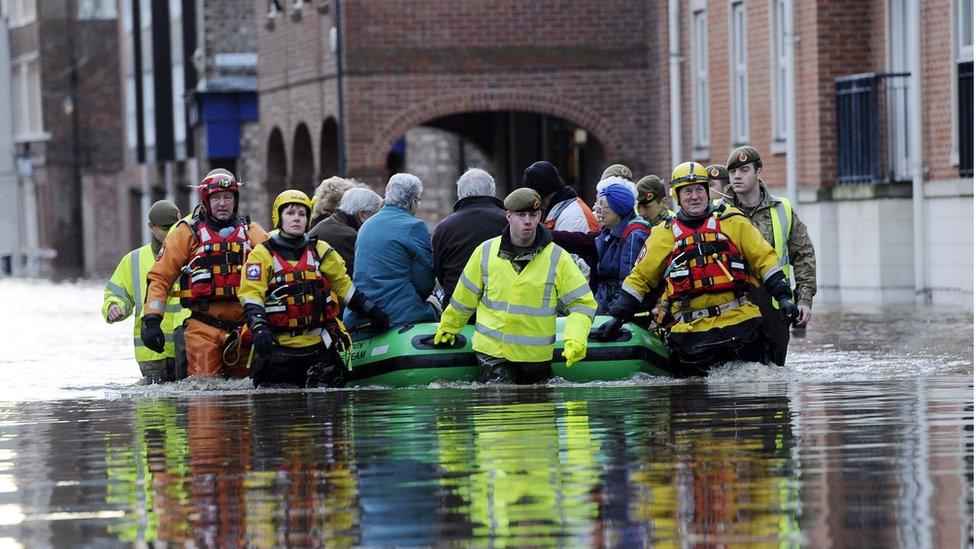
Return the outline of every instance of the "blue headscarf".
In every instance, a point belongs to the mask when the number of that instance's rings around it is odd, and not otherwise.
[[[633,213],[636,205],[636,198],[632,191],[626,185],[615,183],[606,186],[599,192],[599,196],[605,197],[611,209],[620,217],[625,218],[629,213]]]

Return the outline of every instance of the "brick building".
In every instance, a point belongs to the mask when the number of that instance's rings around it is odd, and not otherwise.
[[[18,161],[20,203],[17,208],[23,213],[21,243],[26,250],[28,271],[48,276],[73,277],[81,275],[99,255],[85,244],[95,241],[90,221],[101,216],[112,219],[111,202],[105,207],[86,207],[86,204],[102,204],[102,194],[114,184],[114,175],[122,166],[122,119],[117,109],[119,93],[118,43],[115,38],[116,14],[114,3],[91,0],[3,0],[2,12],[9,28],[15,151]]]
[[[705,163],[724,162],[732,146],[749,142],[764,152],[764,178],[775,192],[793,196],[817,246],[821,300],[882,302],[932,297],[941,302],[972,301],[972,75],[971,0],[683,0],[632,2],[422,2],[406,9],[399,2],[256,0],[263,179],[269,193],[291,186],[311,190],[318,179],[339,171],[380,186],[391,171],[402,167],[403,137],[419,126],[447,131],[479,149],[505,193],[529,162],[547,157],[558,165],[568,181],[589,198],[601,170],[613,161],[628,164],[638,173],[668,174],[674,163],[692,158]],[[439,188],[423,206],[430,219],[444,215],[451,201],[451,191]],[[922,94],[911,93],[914,36],[919,36]],[[916,155],[925,166],[915,170]]]

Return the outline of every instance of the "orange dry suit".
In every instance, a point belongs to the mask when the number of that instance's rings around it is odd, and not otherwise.
[[[178,281],[172,292],[191,313],[186,325],[185,336],[189,375],[224,375],[228,377],[246,377],[247,348],[240,345],[240,328],[243,324],[242,308],[236,297],[242,267],[253,246],[268,239],[264,229],[247,217],[235,216],[227,223],[219,223],[202,211],[198,216],[179,222],[166,238],[157,261],[148,273],[149,284],[145,314],[163,314],[168,289]],[[227,341],[232,332],[235,336]]]

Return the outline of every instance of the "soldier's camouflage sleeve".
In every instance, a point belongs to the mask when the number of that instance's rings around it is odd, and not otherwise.
[[[794,208],[792,227],[789,237],[788,244],[790,259],[796,284],[795,296],[797,305],[812,306],[813,297],[817,292],[816,277],[816,260],[814,247],[808,233],[806,225],[799,218]]]

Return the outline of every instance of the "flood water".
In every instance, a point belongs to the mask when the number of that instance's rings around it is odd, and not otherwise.
[[[8,311],[0,321],[0,546],[107,546],[161,543],[213,546],[621,546],[776,545],[797,546],[964,547],[973,545],[973,313],[914,307],[839,309],[819,305],[807,336],[793,341],[786,368],[742,364],[719,369],[706,378],[679,380],[648,377],[610,384],[492,387],[475,384],[391,390],[254,391],[248,381],[194,381],[142,387],[132,355],[131,321],[109,326],[100,320],[101,288],[95,284],[30,283],[0,279],[0,296]]]

